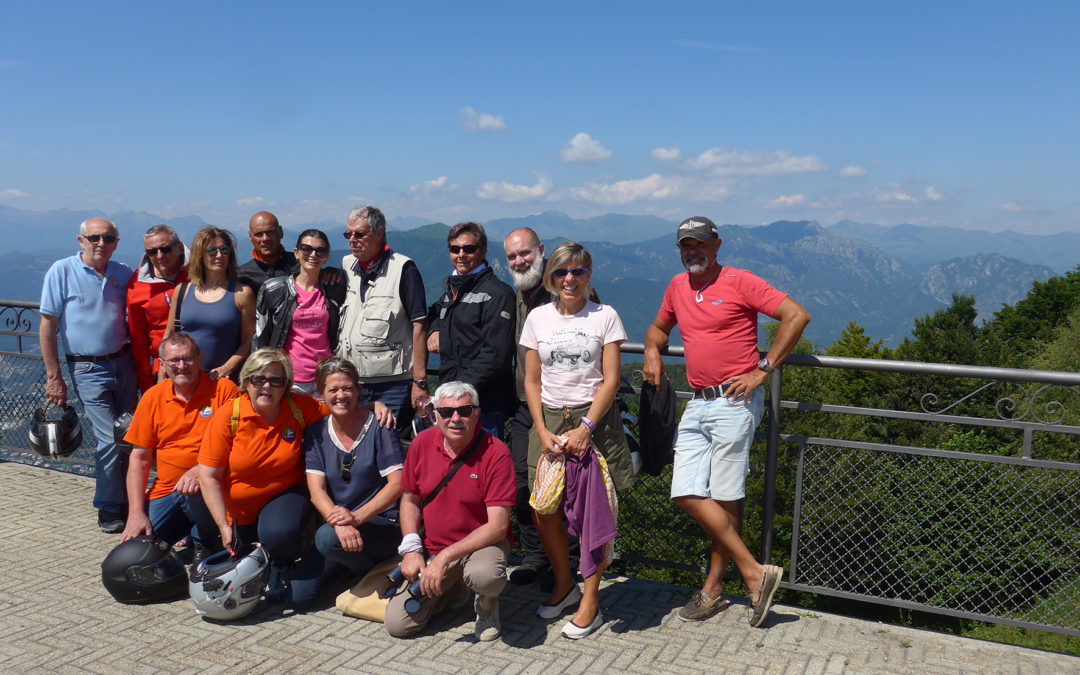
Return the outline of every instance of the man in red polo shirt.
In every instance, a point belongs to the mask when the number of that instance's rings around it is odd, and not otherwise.
[[[189,334],[178,332],[165,339],[160,346],[162,361],[171,378],[151,387],[140,400],[125,438],[133,446],[126,480],[129,509],[127,521],[122,537],[124,541],[144,534],[153,535],[171,544],[191,533],[195,543],[196,557],[199,561],[218,545],[218,530],[202,499],[196,465],[204,433],[214,410],[237,396],[237,388],[228,378],[210,379],[201,370],[202,355],[196,342]],[[157,463],[157,478],[147,491],[147,480],[151,465]]]
[[[440,385],[434,395],[439,427],[426,430],[415,438],[406,457],[401,483],[404,492],[400,504],[402,572],[411,583],[420,575],[422,595],[419,610],[409,613],[404,606],[410,595],[402,591],[387,606],[384,625],[391,636],[406,637],[424,629],[431,616],[444,608],[450,598],[461,598],[471,589],[476,595],[474,606],[477,616],[474,634],[479,641],[495,640],[500,634],[498,596],[506,582],[506,562],[509,549],[510,510],[515,505],[516,485],[513,463],[506,445],[479,427],[479,397],[473,385],[454,381]],[[438,489],[452,470],[454,475]],[[421,522],[425,528],[423,538],[419,534]]]

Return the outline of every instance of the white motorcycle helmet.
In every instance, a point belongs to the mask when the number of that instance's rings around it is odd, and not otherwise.
[[[270,561],[265,549],[258,543],[242,547],[235,556],[226,550],[210,556],[192,569],[189,580],[189,591],[197,613],[207,618],[222,621],[236,620],[250,614],[258,605],[268,573]]]

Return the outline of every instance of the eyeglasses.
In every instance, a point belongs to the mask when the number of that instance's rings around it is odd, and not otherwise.
[[[225,256],[229,256],[232,251],[232,247],[228,245],[221,245],[223,246],[211,247],[206,248],[206,254],[213,257],[219,254]]]
[[[170,254],[173,249],[173,244],[169,244],[161,247],[144,249],[147,256],[152,257],[158,255],[166,255]]]
[[[310,255],[313,253],[320,258],[324,258],[328,257],[330,250],[328,247],[313,247],[306,244],[302,244],[298,246],[298,248],[302,255]]]
[[[252,385],[261,386],[268,384],[272,387],[278,388],[287,386],[287,378],[280,376],[265,376],[256,374],[249,377],[249,381]]]
[[[575,267],[570,269],[563,268],[557,269],[552,272],[553,276],[557,278],[563,278],[569,275],[579,278],[590,272],[590,268],[586,267]]]
[[[349,231],[343,232],[343,237],[348,240],[355,239],[362,239],[366,237],[373,232],[372,230],[362,231],[357,230],[351,232]]]
[[[198,357],[196,356],[185,356],[168,359],[164,359],[164,361],[169,367],[176,368],[183,364],[191,364],[195,363]]]
[[[95,244],[103,240],[105,244],[111,244],[116,243],[119,237],[117,235],[105,234],[92,234],[88,235],[81,235],[83,239]]]
[[[472,244],[470,245],[452,245],[448,246],[450,253],[456,255],[462,252],[466,254],[474,254],[480,249],[479,245]]]
[[[353,464],[356,456],[351,452],[343,454],[341,461],[341,478],[345,483],[349,483],[351,480],[351,467]]]
[[[460,416],[466,418],[472,416],[478,406],[472,405],[462,405],[464,406],[452,407],[438,407],[436,410],[441,418],[445,420],[449,420],[455,412]]]

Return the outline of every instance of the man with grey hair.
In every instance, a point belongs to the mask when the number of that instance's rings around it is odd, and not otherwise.
[[[419,270],[411,259],[390,249],[386,242],[386,221],[382,211],[372,206],[365,206],[349,211],[344,237],[348,240],[351,253],[343,257],[342,266],[348,281],[345,316],[340,329],[338,354],[356,364],[364,388],[371,402],[380,401],[393,411],[401,428],[408,422],[418,399],[427,394],[427,312],[425,290]]]
[[[513,464],[506,446],[479,426],[479,398],[474,386],[457,380],[440,384],[434,395],[438,427],[422,431],[414,440],[407,455],[401,479],[400,519],[403,539],[398,551],[403,557],[401,572],[410,583],[420,577],[420,604],[410,612],[405,608],[411,594],[402,590],[387,606],[384,624],[390,636],[406,637],[422,630],[433,615],[449,604],[463,603],[469,589],[475,593],[474,607],[477,617],[474,632],[477,641],[495,640],[501,633],[498,598],[506,582],[506,562],[509,549],[510,510],[514,506],[516,489]]]
[[[58,329],[71,382],[92,424],[97,443],[95,453],[96,485],[93,505],[98,511],[98,527],[109,534],[123,531],[127,504],[125,485],[127,458],[115,443],[113,426],[117,418],[135,408],[137,385],[131,356],[126,320],[126,285],[133,272],[129,267],[111,260],[119,238],[116,226],[105,218],[92,218],[82,223],[77,239],[82,249],[79,253],[55,262],[45,275],[40,306],[39,342],[46,371],[45,395],[54,405],[63,406],[67,401],[67,390],[61,370],[57,336]]]
[[[187,264],[189,252],[172,227],[162,224],[151,227],[144,235],[144,254],[137,269],[127,283],[127,316],[133,358],[140,391],[145,392],[158,381],[160,372],[159,345],[167,327],[172,295],[177,285],[188,281]],[[164,379],[165,374],[161,373],[160,379]]]

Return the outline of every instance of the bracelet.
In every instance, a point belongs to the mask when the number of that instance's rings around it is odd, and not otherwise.
[[[422,541],[418,533],[411,533],[404,535],[403,539],[397,550],[398,554],[403,556],[409,553],[415,552],[419,553],[423,551]]]
[[[582,416],[580,421],[588,427],[590,431],[596,431],[596,424],[590,420],[586,416]]]

